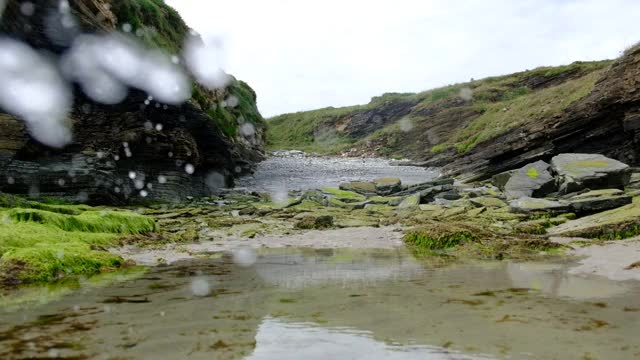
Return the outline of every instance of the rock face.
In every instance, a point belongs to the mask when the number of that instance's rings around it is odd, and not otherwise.
[[[94,102],[76,88],[74,92],[74,106],[67,119],[73,124],[73,142],[62,149],[48,148],[31,137],[21,120],[0,111],[0,191],[41,196],[60,196],[89,203],[122,203],[139,200],[179,200],[189,196],[205,195],[218,188],[232,183],[234,177],[252,170],[254,164],[263,159],[264,122],[256,107],[256,95],[247,84],[233,79],[227,88],[211,91],[194,84],[193,99],[180,105],[173,105],[149,102],[146,93],[131,89],[124,101],[114,105],[105,105]],[[70,0],[71,12],[79,24],[64,44],[55,40],[47,30],[50,20],[49,14],[58,8],[58,1],[39,1],[32,16],[21,14],[19,1],[9,1],[0,24],[1,31],[55,57],[64,53],[75,36],[81,33],[113,31],[125,22],[130,23],[132,14],[121,12],[134,2],[126,0],[112,4],[110,0]],[[152,27],[158,29],[152,42],[161,39],[171,51],[179,51],[188,29],[174,10],[160,2],[152,2],[159,12],[136,20],[142,30]],[[238,99],[238,106],[224,108],[222,104],[231,96]],[[250,131],[240,131],[243,126],[250,127]]]
[[[543,161],[538,161],[527,165],[519,169],[512,174],[504,186],[504,191],[507,198],[512,199],[523,197],[542,197],[554,191],[556,187],[556,182],[549,170],[549,164]]]
[[[560,193],[572,193],[587,188],[592,189],[613,188],[617,188],[621,189],[628,184],[631,176],[631,168],[627,165],[617,160],[611,159],[599,154],[561,154],[554,157],[551,162],[553,170],[560,178]]]

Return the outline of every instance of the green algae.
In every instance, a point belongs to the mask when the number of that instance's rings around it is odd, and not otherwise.
[[[124,235],[146,234],[156,229],[155,220],[129,211],[117,211],[99,210],[83,205],[47,205],[2,194],[2,198],[10,201],[3,201],[1,205],[18,205],[13,208],[0,208],[0,284],[14,284],[51,281],[71,275],[91,275],[125,266],[124,260],[120,257],[109,253],[104,249],[118,244],[118,239]]]
[[[539,177],[539,174],[536,168],[529,168],[527,172],[527,176],[529,176],[531,178],[535,179]]]
[[[477,237],[473,229],[467,226],[458,224],[447,224],[438,222],[434,222],[429,224],[416,227],[405,232],[405,234],[403,238],[405,242],[421,248],[432,250],[438,250],[445,249],[457,246],[465,242],[477,240]]]

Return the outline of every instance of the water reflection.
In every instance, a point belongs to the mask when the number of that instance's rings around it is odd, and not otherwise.
[[[296,360],[300,359],[313,360],[337,359],[368,360],[382,359],[397,360],[422,359],[447,359],[454,360],[489,359],[489,357],[477,355],[466,355],[441,347],[436,347],[416,345],[397,345],[389,344],[373,339],[370,332],[349,328],[324,328],[312,323],[286,322],[282,320],[270,317],[266,317],[259,325],[256,336],[256,350],[245,359],[250,360],[287,359]]]
[[[597,278],[566,275],[566,264],[510,264],[506,262],[441,264],[415,258],[403,250],[366,251],[350,249],[338,250],[280,249],[258,253],[255,264],[246,268],[236,264],[231,254],[213,259],[185,261],[153,269],[134,278],[92,286],[88,281],[80,282],[50,298],[50,302],[21,310],[13,306],[0,306],[0,359],[46,358],[53,348],[62,357],[95,359],[245,359],[327,358],[408,359],[469,359],[485,357],[512,358],[596,358],[617,359],[640,358],[640,343],[636,340],[640,327],[640,286],[635,283],[617,283]]]

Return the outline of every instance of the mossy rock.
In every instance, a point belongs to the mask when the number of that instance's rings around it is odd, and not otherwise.
[[[542,197],[552,192],[556,189],[556,181],[549,170],[550,165],[543,161],[537,161],[521,168],[514,172],[504,186],[504,192],[508,199],[514,199],[524,197]]]
[[[469,199],[470,203],[477,207],[492,208],[502,208],[507,207],[506,203],[500,199],[493,197],[478,197]]]
[[[399,209],[408,209],[416,207],[420,204],[420,198],[421,200],[420,194],[416,194],[414,195],[408,196],[403,199],[398,206]]]
[[[354,192],[361,194],[376,194],[376,186],[373,182],[351,181],[353,182],[342,183],[339,185],[339,189],[342,190]]]
[[[634,202],[634,203],[621,207],[587,216],[574,220],[565,223],[549,230],[548,233],[555,236],[578,237],[601,239],[623,239],[640,235],[640,203]]]
[[[467,224],[459,223],[432,222],[412,228],[406,231],[403,238],[406,243],[422,248],[432,250],[436,250],[445,249],[460,245],[465,242],[473,241],[477,240],[482,231],[474,227]]]
[[[321,191],[328,195],[332,198],[346,203],[359,202],[365,201],[366,197],[353,191],[349,191],[332,188],[323,188]]]
[[[325,229],[333,227],[333,216],[323,215],[321,216],[307,216],[295,224],[295,227],[299,229]]]
[[[397,178],[389,177],[379,178],[374,180],[373,183],[375,185],[376,193],[380,195],[389,195],[398,192],[402,189],[402,184],[401,179]]]

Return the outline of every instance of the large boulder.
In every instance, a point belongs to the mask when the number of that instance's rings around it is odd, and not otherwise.
[[[575,192],[587,188],[592,190],[596,189],[617,188],[621,189],[630,182],[631,174],[631,168],[627,165],[619,161],[604,156],[599,154],[586,154],[571,153],[567,154],[561,154],[553,157],[551,162],[552,170],[560,177],[560,193],[565,194]]]
[[[632,203],[632,197],[628,195],[623,191],[618,189],[603,189],[601,190],[595,190],[573,196],[564,201],[570,205],[575,213],[592,213],[617,208]]]
[[[552,192],[556,189],[556,182],[549,170],[550,165],[543,161],[538,161],[527,165],[515,171],[508,180],[504,187],[505,196],[510,199],[516,199],[522,197],[542,197]]]

